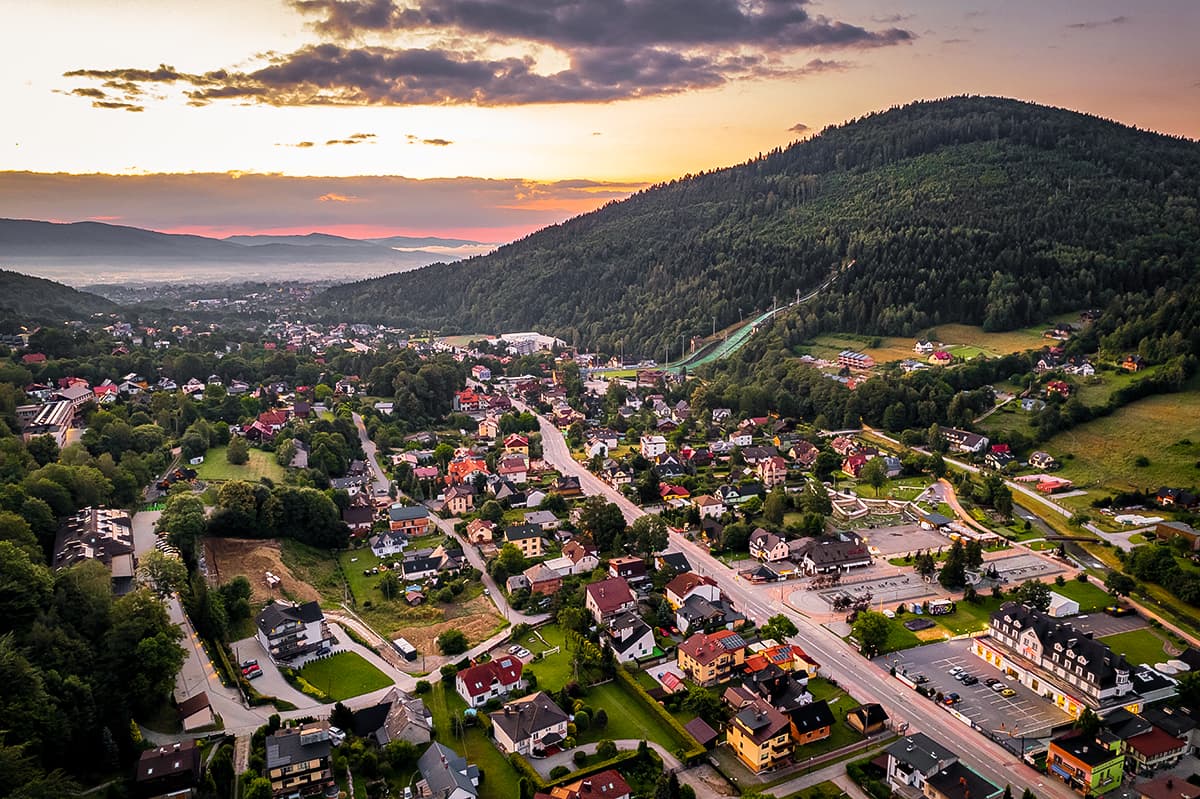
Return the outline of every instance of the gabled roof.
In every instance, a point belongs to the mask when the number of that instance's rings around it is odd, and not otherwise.
[[[513,541],[532,538],[538,538],[542,537],[542,530],[539,526],[531,524],[523,524],[506,527],[504,531],[504,536],[507,541]]]
[[[508,689],[520,683],[524,663],[520,659],[510,655],[505,655],[494,660],[474,665],[457,672],[456,680],[461,680],[465,689],[472,697],[481,695],[490,691],[494,682]]]
[[[540,691],[534,694],[508,703],[503,709],[489,714],[493,724],[503,730],[510,740],[517,742],[530,738],[536,733],[568,721],[568,717],[545,692]]]
[[[406,506],[398,504],[393,504],[389,509],[389,519],[392,521],[410,521],[429,517],[429,512],[427,508],[419,505],[415,506]]]
[[[689,637],[679,645],[679,649],[701,664],[708,664],[728,652],[746,648],[746,642],[741,636],[734,632],[727,630],[722,630],[711,634],[697,633]]]
[[[417,768],[430,791],[433,797],[449,796],[459,789],[473,796],[478,795],[478,789],[474,783],[478,781],[480,774],[477,766],[469,763],[461,756],[436,740],[419,758]]]
[[[790,712],[790,720],[800,734],[811,732],[834,725],[835,720],[834,716],[825,699],[812,702]]]
[[[688,592],[701,585],[711,585],[715,586],[716,582],[710,578],[693,572],[685,572],[678,575],[669,582],[665,587],[666,591],[680,597],[685,597]]]
[[[1046,658],[1059,649],[1074,653],[1073,662],[1081,666],[1088,680],[1102,687],[1115,684],[1118,672],[1131,672],[1131,667],[1122,655],[1113,653],[1109,646],[1078,631],[1069,623],[1014,602],[1007,602],[991,615],[992,624],[1009,623],[1017,631],[1014,637],[1031,628],[1042,645]]]
[[[587,594],[602,613],[614,612],[627,604],[635,602],[635,597],[626,580],[621,577],[611,577],[604,580],[588,584],[585,589]]]
[[[789,722],[786,716],[773,708],[766,700],[758,699],[743,708],[735,715],[733,723],[748,737],[756,743],[761,744],[779,735],[788,729]]]

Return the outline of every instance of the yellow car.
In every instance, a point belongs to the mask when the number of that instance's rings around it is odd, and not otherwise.
[[[1005,688],[1000,692],[1001,696],[1007,697],[1011,697],[1015,695],[1016,691],[1010,688]]]

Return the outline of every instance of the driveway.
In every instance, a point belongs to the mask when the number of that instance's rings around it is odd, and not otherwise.
[[[131,523],[135,552],[139,558],[153,548],[157,537],[154,530],[154,526],[162,515],[162,511],[140,511],[133,516]]]
[[[594,755],[598,743],[581,744],[574,749],[563,751],[551,756],[543,758],[530,758],[529,762],[542,777],[548,777],[551,770],[557,766],[565,766],[574,771],[575,767],[572,758],[576,751],[583,751]],[[656,743],[647,741],[647,745],[659,754],[668,772],[679,769],[681,764],[677,757]],[[638,749],[640,741],[632,739],[619,739],[613,741],[619,751]]]
[[[255,636],[235,642],[231,645],[236,660],[235,666],[240,667],[240,663],[252,659],[257,660],[263,672],[262,676],[254,679],[251,684],[259,693],[280,698],[292,703],[298,708],[312,708],[321,706],[321,703],[297,690],[287,682],[262,646],[260,641]]]

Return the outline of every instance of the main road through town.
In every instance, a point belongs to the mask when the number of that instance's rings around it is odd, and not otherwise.
[[[821,664],[822,668],[858,701],[881,703],[895,724],[908,723],[910,732],[919,730],[959,755],[964,762],[998,786],[1012,785],[1016,793],[1027,787],[1040,797],[1067,799],[1074,796],[1067,786],[1028,767],[1012,752],[973,731],[943,710],[890,676],[886,671],[863,657],[840,637],[792,609],[784,600],[787,590],[775,586],[750,584],[738,578],[737,573],[712,556],[706,548],[672,532],[670,550],[683,552],[698,573],[711,577],[740,610],[759,625],[775,614],[784,614],[796,624],[800,632],[792,639]],[[579,477],[584,494],[599,495],[618,505],[629,523],[646,512],[589,472],[572,458],[560,430],[539,414],[544,459],[563,474]]]

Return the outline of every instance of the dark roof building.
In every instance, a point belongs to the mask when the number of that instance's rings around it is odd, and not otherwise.
[[[57,531],[55,543],[54,568],[61,569],[89,560],[98,560],[111,571],[114,594],[128,593],[134,586],[137,561],[129,513],[119,509],[89,507],[83,509],[64,520]]]
[[[136,789],[139,796],[148,797],[167,795],[195,787],[198,783],[201,772],[200,751],[191,739],[145,751],[140,754],[135,777]]]
[[[266,738],[266,771],[274,797],[325,797],[332,799],[338,795],[338,790],[331,768],[330,760],[331,746],[328,722],[308,724],[304,727],[281,730]]]
[[[480,773],[478,767],[439,742],[434,742],[419,758],[417,766],[423,784],[419,786],[421,794],[439,799],[472,799],[477,796]]]
[[[991,799],[1002,794],[1002,789],[979,775],[960,762],[956,761],[926,778],[927,794],[935,799]]]

